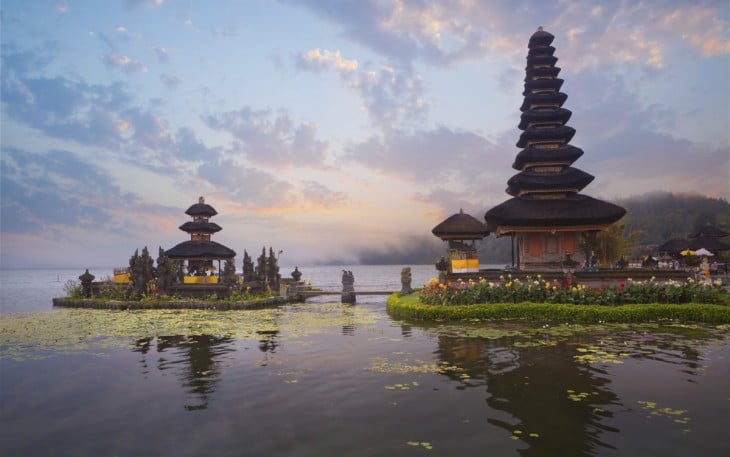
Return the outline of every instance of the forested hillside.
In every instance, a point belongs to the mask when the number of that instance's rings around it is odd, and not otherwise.
[[[685,238],[690,234],[696,232],[705,225],[713,225],[725,231],[730,233],[730,203],[723,199],[711,198],[694,194],[676,194],[665,192],[658,192],[621,200],[614,202],[627,209],[627,215],[620,221],[624,226],[624,235],[627,237],[636,232],[635,254],[650,253],[652,249],[670,239],[677,238]]]

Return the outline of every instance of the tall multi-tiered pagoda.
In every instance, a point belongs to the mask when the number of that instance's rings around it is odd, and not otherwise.
[[[190,234],[191,239],[178,244],[165,252],[166,256],[172,259],[187,261],[187,267],[189,276],[185,278],[185,282],[204,282],[192,279],[201,276],[215,269],[213,263],[216,259],[218,261],[217,270],[221,271],[220,261],[235,258],[235,251],[221,244],[211,240],[211,235],[223,229],[219,225],[208,220],[218,213],[213,207],[205,203],[205,199],[201,196],[197,204],[190,206],[185,213],[192,217],[192,221],[188,221],[178,228]]]
[[[574,260],[582,236],[590,232],[605,230],[625,214],[624,208],[579,193],[595,177],[570,165],[583,155],[583,150],[569,144],[576,130],[566,125],[572,112],[562,107],[568,96],[560,90],[564,80],[557,77],[560,71],[555,65],[558,59],[554,56],[555,48],[551,46],[554,36],[540,27],[529,40],[521,119],[518,129],[524,130],[516,144],[521,149],[512,166],[520,172],[508,179],[506,192],[514,197],[490,209],[485,215],[488,229],[497,236],[512,236],[517,248],[517,268],[525,270],[554,270],[562,268],[567,256]]]

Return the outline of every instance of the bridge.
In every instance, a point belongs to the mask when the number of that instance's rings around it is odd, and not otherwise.
[[[318,291],[311,290],[305,291],[301,294],[305,297],[313,297],[325,295],[343,295],[343,291]],[[394,291],[355,291],[348,294],[361,295],[390,295],[396,292]]]

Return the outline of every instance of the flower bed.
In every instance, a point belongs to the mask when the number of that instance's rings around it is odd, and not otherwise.
[[[730,305],[730,295],[720,282],[710,284],[688,278],[684,283],[671,280],[660,283],[652,278],[646,281],[633,281],[629,278],[624,282],[618,282],[615,286],[592,288],[584,285],[571,283],[569,279],[561,283],[544,279],[540,276],[532,277],[528,276],[521,280],[510,274],[500,277],[499,281],[491,282],[484,279],[441,283],[436,279],[430,280],[419,293],[420,302],[427,305],[467,305],[497,303],[517,303],[524,302],[558,304],[604,305],[611,306],[630,304],[648,304],[652,303],[671,304],[696,303]]]
[[[662,304],[658,303],[609,306],[522,302],[518,303],[499,303],[445,306],[441,305],[430,305],[422,303],[418,295],[403,295],[396,293],[387,298],[387,312],[393,318],[413,320],[457,321],[490,320],[520,320],[532,322],[557,324],[572,323],[590,324],[648,322],[696,322],[718,324],[730,324],[730,306],[725,305],[692,303],[686,304]]]

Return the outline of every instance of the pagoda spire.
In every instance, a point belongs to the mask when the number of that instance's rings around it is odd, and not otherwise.
[[[514,197],[491,209],[485,215],[488,229],[498,236],[510,235],[515,236],[522,249],[522,267],[558,268],[563,257],[573,255],[579,236],[587,232],[602,230],[625,215],[625,210],[619,206],[579,194],[595,177],[571,165],[584,154],[581,149],[569,144],[576,130],[566,124],[573,114],[562,106],[568,98],[561,90],[564,80],[558,77],[561,70],[556,64],[558,60],[552,43],[555,37],[539,26],[537,30],[529,39],[520,122],[518,127],[522,132],[516,144],[521,149],[511,166],[519,172],[508,179],[506,192]]]

